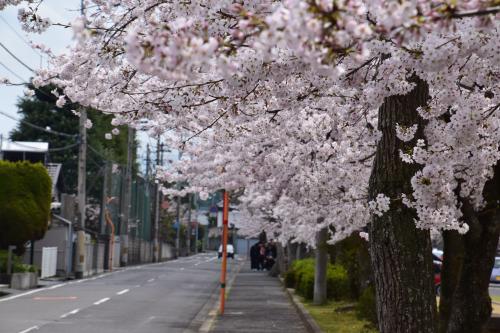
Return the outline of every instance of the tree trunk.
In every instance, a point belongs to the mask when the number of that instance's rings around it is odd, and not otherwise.
[[[498,227],[500,216],[493,217],[487,214],[474,218],[469,217],[467,220],[470,228],[467,234],[463,235],[464,255],[460,277],[457,283],[451,302],[451,312],[449,316],[446,333],[478,333],[483,332],[484,327],[491,315],[491,301],[489,295],[489,283],[491,271],[494,265],[496,249],[498,244],[499,231]]]
[[[274,264],[269,272],[269,276],[276,277],[285,273],[287,269],[286,268],[285,258],[284,253],[284,249],[281,243],[279,242],[277,243],[276,244],[276,252],[277,254],[276,259]]]
[[[440,300],[439,305],[439,333],[446,333],[450,315],[452,308],[452,299],[461,273],[464,257],[464,249],[463,236],[456,231],[443,231],[443,240],[444,244],[443,251],[443,262],[441,272]]]
[[[327,275],[328,253],[327,246],[328,232],[328,228],[323,228],[317,233],[316,237],[315,266],[314,288],[313,299],[313,303],[316,305],[321,305],[326,303],[327,299]]]
[[[375,282],[379,328],[381,333],[429,333],[436,332],[436,304],[434,291],[430,235],[428,231],[420,230],[415,227],[416,212],[400,203],[401,193],[410,194],[412,190],[410,180],[418,169],[419,165],[403,163],[399,156],[399,151],[414,147],[416,138],[422,138],[424,123],[416,111],[417,107],[425,105],[428,98],[428,87],[422,80],[415,79],[416,87],[405,96],[394,96],[387,98],[379,110],[379,128],[383,135],[378,145],[369,185],[369,196],[372,201],[380,192],[391,198],[390,210],[381,216],[373,216],[369,227],[370,235],[370,252]],[[396,123],[406,126],[419,125],[416,137],[409,143],[403,142],[396,137],[395,127]]]
[[[286,248],[287,256],[287,261],[286,265],[287,265],[286,269],[288,270],[296,259],[297,250],[297,243],[293,243],[290,241],[288,241],[287,244]]]
[[[494,263],[500,232],[500,209],[498,205],[500,198],[500,164],[496,164],[494,177],[486,183],[483,193],[487,205],[479,212],[475,212],[467,200],[462,200],[462,210],[465,220],[469,226],[469,231],[464,235],[457,236],[463,251],[463,257],[454,260],[455,253],[445,250],[444,257],[443,288],[446,284],[450,290],[442,296],[443,305],[440,304],[440,333],[477,333],[484,332],[485,326],[491,315],[491,300],[489,296],[489,284],[490,276]],[[449,270],[456,274],[452,276],[447,275],[446,265],[453,266],[459,262],[459,266]]]
[[[304,247],[302,243],[297,243],[296,251],[296,255],[295,256],[296,260],[299,260],[304,258],[305,250],[304,252]]]

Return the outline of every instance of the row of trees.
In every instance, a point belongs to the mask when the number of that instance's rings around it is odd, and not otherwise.
[[[26,87],[27,91],[32,91],[34,95],[29,94],[19,99],[17,106],[21,121],[10,134],[10,139],[16,141],[41,141],[49,143],[49,159],[51,163],[63,163],[63,170],[59,186],[61,191],[65,193],[77,193],[78,133],[78,118],[75,113],[80,109],[80,105],[73,103],[68,103],[58,106],[56,103],[58,98],[50,92],[57,91],[56,86],[50,85],[36,88],[31,84]],[[88,110],[88,118],[93,126],[88,132],[88,144],[95,150],[89,149],[89,162],[87,168],[89,183],[89,196],[100,199],[102,191],[102,168],[104,164],[103,157],[119,165],[125,165],[127,157],[127,132],[121,128],[119,133],[114,136],[114,140],[106,140],[104,136],[112,130],[111,117],[95,110]],[[41,132],[40,128],[50,128],[52,132]],[[69,136],[54,135],[54,132],[68,134]],[[38,128],[29,125],[34,123]]]
[[[332,242],[364,229],[368,236],[378,304],[380,332],[479,332],[491,314],[487,276],[493,264],[500,226],[499,188],[500,130],[498,4],[494,1],[347,1],[263,0],[238,3],[216,0],[198,2],[130,1],[113,2],[89,1],[87,13],[72,24],[77,42],[70,54],[52,58],[52,68],[40,72],[34,82],[52,82],[62,87],[68,99],[114,114],[114,125],[127,124],[149,128],[152,135],[173,131],[170,145],[186,151],[176,170],[162,173],[166,180],[188,179],[191,187],[185,191],[207,192],[220,188],[245,191],[241,204],[252,217],[246,231],[264,230],[281,235],[280,239],[314,244],[318,231],[327,229]],[[438,321],[433,285],[429,230],[444,232],[446,261],[443,276],[443,292]],[[42,20],[27,20],[28,29],[40,30],[46,23]]]

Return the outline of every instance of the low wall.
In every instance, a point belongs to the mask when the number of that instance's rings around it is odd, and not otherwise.
[[[23,290],[34,288],[37,286],[38,282],[38,277],[36,273],[29,272],[27,273],[13,273],[11,279],[10,286],[12,289],[16,289]]]

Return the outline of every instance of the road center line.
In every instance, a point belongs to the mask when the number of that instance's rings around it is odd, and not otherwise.
[[[18,332],[21,333],[25,333],[29,332],[33,330],[37,330],[40,328],[37,326],[33,326],[25,330]]]
[[[108,297],[106,298],[104,298],[98,301],[94,302],[94,305],[99,305],[111,299]]]
[[[152,282],[156,279],[153,278],[151,279],[150,279],[146,282]]]
[[[116,293],[118,295],[122,295],[130,291],[128,290],[130,289],[125,289]]]
[[[62,317],[59,318],[66,318],[67,316],[72,315],[78,313],[80,309],[75,309],[71,311],[60,316]]]

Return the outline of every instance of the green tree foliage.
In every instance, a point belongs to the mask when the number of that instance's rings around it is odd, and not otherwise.
[[[47,228],[50,213],[51,191],[51,180],[45,167],[40,164],[33,164],[26,162],[21,162],[15,163],[4,161],[0,161],[0,248],[6,248],[10,245],[16,245],[18,249],[22,249],[25,243],[30,240],[36,240],[42,238]]]
[[[74,137],[66,137],[44,132],[34,128],[25,123],[20,123],[10,134],[10,139],[16,141],[36,141],[49,142],[49,148],[54,149],[74,145],[70,148],[62,150],[51,151],[49,157],[50,162],[63,164],[62,169],[62,191],[68,193],[77,193],[77,183],[78,143],[79,119],[72,110],[79,110],[79,104],[67,103],[61,108],[56,106],[57,97],[50,92],[56,87],[52,86],[41,87],[37,90],[30,86],[28,88],[35,90],[35,95],[31,97],[25,96],[18,101],[18,112],[22,120],[44,128],[48,127],[52,130],[74,135]],[[88,110],[88,117],[94,125],[88,131],[88,144],[107,159],[119,164],[125,164],[127,156],[127,128],[120,128],[120,135],[113,136],[113,140],[105,140],[105,133],[109,133],[113,127],[110,123],[113,116],[104,114],[95,110]],[[87,155],[87,185],[88,195],[94,198],[100,198],[102,177],[99,177],[103,162],[102,157],[89,148]]]

